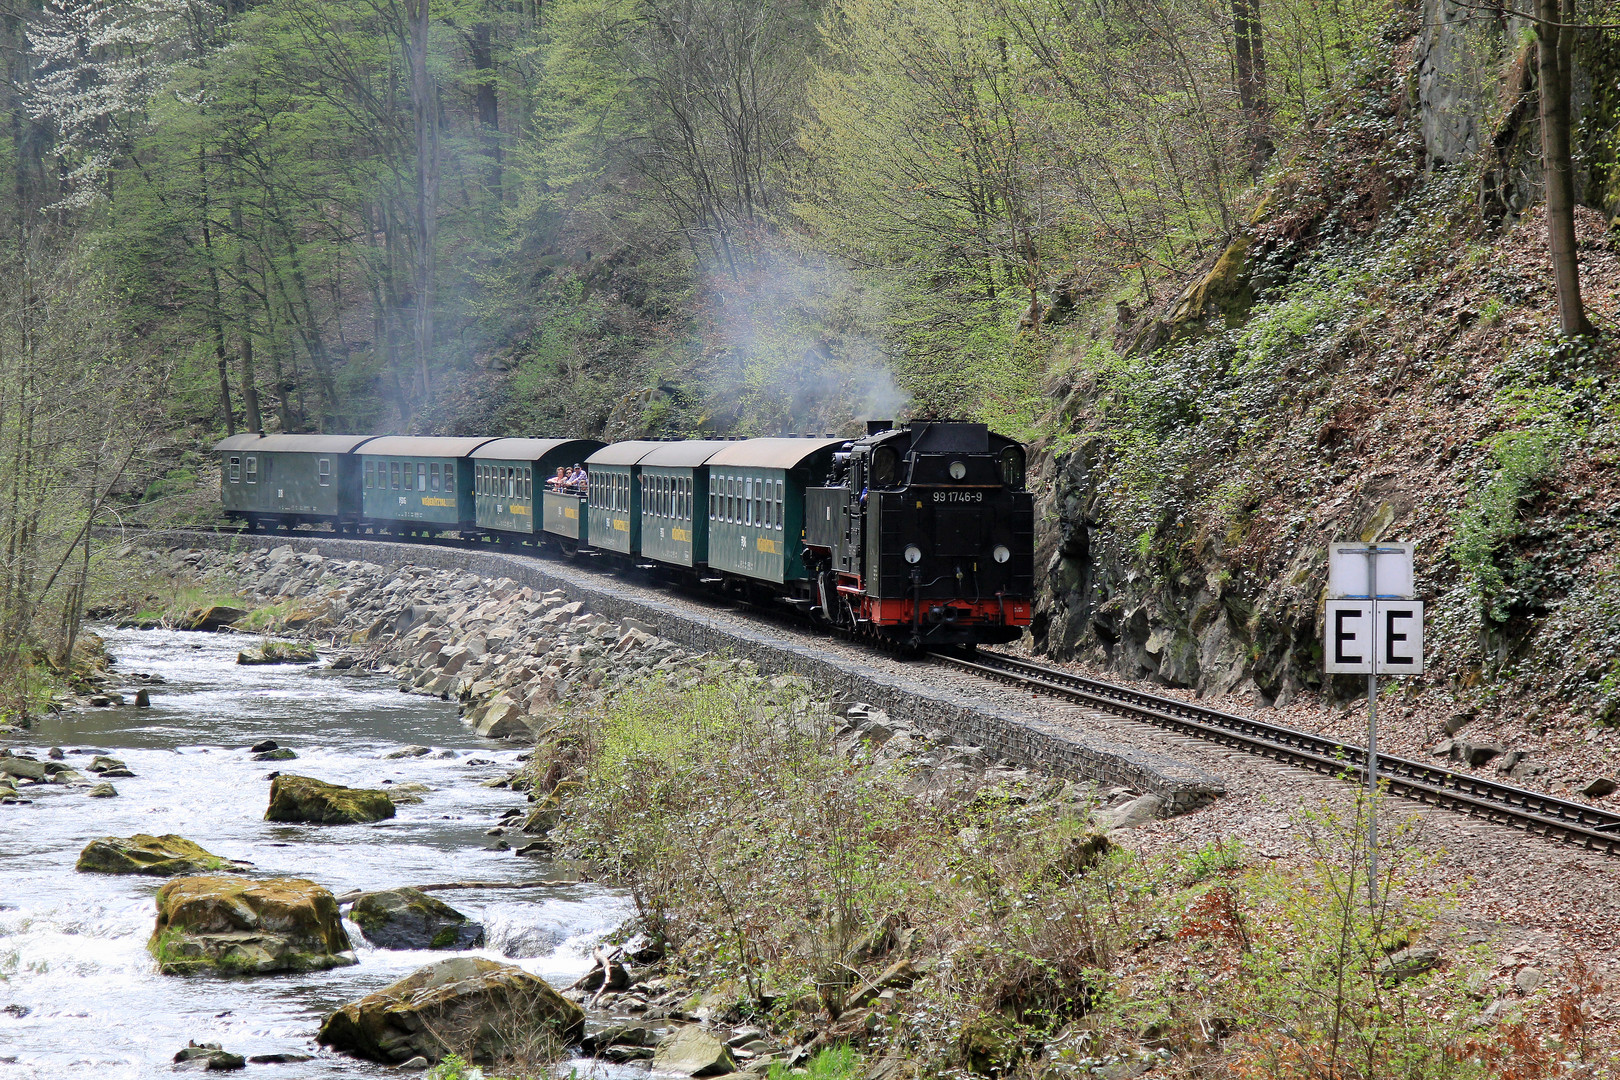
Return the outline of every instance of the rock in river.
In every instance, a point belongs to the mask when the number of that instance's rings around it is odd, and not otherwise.
[[[227,860],[178,835],[170,834],[160,836],[137,834],[128,838],[102,837],[92,841],[81,852],[76,867],[77,871],[119,874],[139,874],[157,876],[193,875],[246,868],[247,864]]]
[[[265,820],[280,822],[339,823],[364,823],[395,817],[395,806],[387,791],[367,789],[354,789],[292,774],[281,774],[273,780]]]
[[[439,900],[411,887],[362,894],[355,899],[349,916],[360,928],[367,940],[380,947],[391,949],[471,949],[484,943],[484,931],[481,924],[469,921],[465,915]]]
[[[266,642],[256,649],[239,652],[237,659],[238,665],[264,665],[290,663],[299,664],[317,662],[318,654],[314,646],[301,643],[277,642]]]
[[[179,878],[164,885],[155,896],[159,915],[148,948],[165,974],[212,970],[225,974],[257,974],[282,971],[311,971],[356,963],[351,943],[342,926],[337,900],[329,890],[306,879],[282,878],[257,881],[222,875]]]
[[[489,1062],[547,1041],[563,1045],[576,1039],[584,1025],[584,1013],[578,1005],[560,996],[547,982],[513,965],[472,957],[457,957],[424,967],[406,978],[341,1008],[324,1019],[317,1041],[346,1053],[386,1063],[401,1063],[419,1055],[435,1063],[453,1051],[474,1062]]]

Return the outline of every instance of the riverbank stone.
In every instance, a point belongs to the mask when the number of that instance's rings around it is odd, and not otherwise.
[[[366,939],[379,947],[391,949],[443,949],[464,950],[478,947],[484,940],[484,927],[449,905],[412,887],[362,893],[355,899],[349,911],[349,918],[359,926]]]
[[[700,1027],[693,1025],[679,1028],[664,1038],[657,1046],[652,1061],[652,1071],[656,1073],[670,1073],[693,1077],[722,1076],[736,1071],[736,1061],[726,1045]]]
[[[408,977],[340,1008],[324,1019],[317,1037],[320,1043],[360,1058],[397,1065],[419,1055],[435,1063],[454,1052],[475,1063],[486,1063],[545,1039],[564,1045],[575,1040],[584,1027],[584,1010],[561,996],[544,981],[516,966],[476,957],[456,957],[421,968]]]
[[[137,834],[127,838],[107,836],[93,840],[82,850],[75,869],[82,872],[160,876],[196,875],[244,869],[249,865],[223,858],[176,834],[155,835]],[[92,789],[89,794],[96,795],[98,789]]]
[[[203,608],[192,609],[182,616],[178,622],[178,628],[184,630],[213,631],[232,624],[248,614],[247,609],[228,605],[211,605]]]
[[[165,884],[156,895],[157,919],[148,947],[164,974],[212,971],[223,974],[261,974],[285,971],[313,971],[357,963],[349,937],[343,928],[336,898],[326,888],[305,879],[283,878],[255,881],[231,875],[181,877]]]
[[[266,821],[335,824],[372,822],[395,817],[395,805],[387,792],[373,789],[354,789],[295,774],[280,774],[272,780],[269,805],[265,815]]]

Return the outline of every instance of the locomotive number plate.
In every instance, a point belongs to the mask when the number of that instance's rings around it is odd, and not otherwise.
[[[982,491],[934,491],[933,499],[936,503],[953,502],[984,502],[984,495]]]

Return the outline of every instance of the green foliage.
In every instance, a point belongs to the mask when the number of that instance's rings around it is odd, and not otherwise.
[[[1451,970],[1395,975],[1386,959],[1443,919],[1453,905],[1449,896],[1430,890],[1425,862],[1411,844],[1412,824],[1382,817],[1376,899],[1368,895],[1367,828],[1371,803],[1364,795],[1347,811],[1323,810],[1302,814],[1298,822],[1312,862],[1302,876],[1264,875],[1248,883],[1256,894],[1256,917],[1267,925],[1264,932],[1243,933],[1242,969],[1246,977],[1247,1007],[1238,1011],[1250,1063],[1260,1075],[1281,1078],[1332,1076],[1361,1080],[1395,1076],[1417,1080],[1478,1076],[1481,1072],[1458,1054],[1471,1017],[1480,1009],[1467,993],[1467,957],[1451,957]]]
[[[802,1076],[807,1080],[854,1080],[864,1074],[865,1069],[854,1049],[846,1044],[841,1044],[818,1051],[803,1067],[803,1071],[791,1070],[781,1062],[772,1062],[766,1075],[768,1080],[790,1080],[790,1076]]]
[[[1493,412],[1505,429],[1485,443],[1495,468],[1456,515],[1452,554],[1470,581],[1487,620],[1502,624],[1522,605],[1518,600],[1534,567],[1512,549],[1524,529],[1523,512],[1539,493],[1543,482],[1555,472],[1568,448],[1583,438],[1593,421],[1612,412],[1600,359],[1594,349],[1557,341],[1528,349],[1497,368]]]

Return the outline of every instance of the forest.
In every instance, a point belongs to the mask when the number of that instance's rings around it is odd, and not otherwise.
[[[1169,581],[1188,561],[1184,540],[1264,511],[1292,465],[1245,486],[1221,471],[1232,454],[1262,455],[1313,376],[1273,363],[1320,327],[1358,325],[1338,350],[1371,361],[1372,294],[1466,254],[1476,265],[1519,224],[1546,227],[1532,247],[1553,271],[1515,302],[1536,315],[1508,348],[1567,339],[1608,354],[1580,296],[1578,220],[1613,201],[1613,66],[1605,11],[1567,0],[1513,7],[1385,0],[12,0],[4,10],[7,185],[0,186],[0,528],[7,549],[0,632],[11,650],[44,637],[71,651],[90,563],[90,531],[144,505],[204,500],[207,442],[243,430],[634,436],[839,431],[868,416],[953,415],[985,420],[1045,453],[1052,638],[1061,650],[1085,646],[1077,626],[1108,598],[1065,601],[1076,544]],[[1417,289],[1384,298],[1376,317],[1413,328],[1436,295]],[[1496,558],[1512,528],[1489,534],[1476,561]],[[1100,496],[1070,497],[1080,462]],[[1353,268],[1372,251],[1402,267]]]

